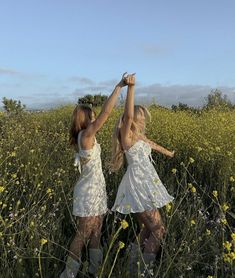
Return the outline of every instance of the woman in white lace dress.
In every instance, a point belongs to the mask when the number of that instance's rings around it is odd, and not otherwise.
[[[140,234],[140,246],[143,250],[143,258],[146,265],[154,262],[157,253],[160,247],[160,242],[163,237],[165,231],[161,217],[158,209],[164,206],[173,200],[162,183],[152,163],[151,153],[151,149],[158,151],[170,157],[174,157],[174,153],[149,140],[144,134],[145,128],[145,120],[151,117],[148,111],[145,107],[138,105],[134,105],[134,97],[135,75],[130,75],[127,80],[128,88],[124,114],[119,119],[115,128],[113,138],[113,153],[111,165],[113,171],[117,171],[122,166],[124,154],[125,154],[128,164],[127,170],[123,177],[118,189],[115,202],[113,206],[112,210],[125,214],[133,213],[137,219],[141,227],[145,224]],[[136,265],[139,246],[133,243],[130,255],[130,266],[133,274],[138,266]],[[144,271],[144,265],[142,261],[141,267],[141,271]]]
[[[75,147],[76,151],[75,165],[80,169],[80,176],[74,188],[73,199],[73,213],[77,218],[78,222],[76,235],[70,245],[69,252],[66,263],[66,267],[59,277],[64,278],[75,278],[81,265],[81,254],[83,246],[89,241],[89,256],[90,262],[89,269],[89,273],[92,277],[96,277],[99,266],[102,260],[102,251],[100,248],[100,241],[102,224],[104,215],[107,211],[107,199],[104,175],[103,175],[100,155],[101,151],[100,146],[97,142],[95,137],[108,118],[113,108],[120,93],[122,87],[126,85],[125,80],[125,73],[120,81],[115,87],[112,93],[103,106],[99,115],[95,119],[95,113],[89,106],[79,105],[74,109],[72,120],[72,124],[70,132],[70,144]]]

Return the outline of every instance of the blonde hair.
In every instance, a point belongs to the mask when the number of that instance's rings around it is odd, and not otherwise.
[[[119,170],[123,164],[124,158],[124,151],[122,147],[120,130],[123,124],[124,116],[124,114],[122,114],[117,121],[114,130],[112,138],[112,154],[110,166],[110,171],[114,172]],[[138,137],[138,136],[145,133],[145,130],[140,128],[138,124],[138,122],[139,116],[144,114],[146,120],[151,120],[151,116],[149,111],[148,110],[148,109],[143,106],[139,105],[135,105],[134,108],[134,116],[131,128],[133,139],[139,138]]]

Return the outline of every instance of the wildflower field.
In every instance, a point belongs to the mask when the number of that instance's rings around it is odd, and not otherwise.
[[[160,178],[170,194],[175,198],[173,202],[160,209],[167,232],[162,244],[162,249],[156,261],[155,273],[153,277],[235,277],[235,117],[235,111],[223,112],[214,110],[198,113],[180,111],[176,112],[153,105],[150,109],[152,116],[152,122],[147,124],[146,136],[170,150],[175,150],[176,154],[174,158],[169,158],[159,153],[153,153],[156,169]],[[73,165],[74,154],[68,143],[72,106],[66,106],[51,111],[36,113],[21,113],[17,115],[0,114],[0,273],[0,277],[58,277],[64,266],[65,255],[76,230],[76,222],[71,213],[73,188],[79,174]],[[100,271],[100,277],[127,277],[128,246],[138,230],[135,220],[130,216],[108,213],[104,221],[102,237],[102,244],[105,258]],[[103,166],[109,199],[109,207],[111,207],[125,167],[116,174],[110,174],[107,166],[110,156],[112,129],[121,109],[116,109],[96,138],[101,145]],[[86,272],[88,263],[85,256],[81,277],[88,277]]]

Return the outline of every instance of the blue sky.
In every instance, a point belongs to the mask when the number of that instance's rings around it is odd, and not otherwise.
[[[0,99],[4,96],[22,101],[29,108],[46,108],[67,103],[75,103],[80,96],[90,93],[110,93],[123,72],[136,72],[137,83],[136,90],[136,101],[144,102],[153,100],[162,105],[168,106],[182,102],[194,106],[199,106],[203,104],[205,98],[212,89],[219,88],[235,103],[235,77],[234,72],[235,50],[235,19],[234,15],[235,7],[235,0],[201,0],[193,1],[180,0],[176,1],[132,0],[92,0],[56,0],[26,1],[0,0],[0,32],[1,36],[0,51]]]

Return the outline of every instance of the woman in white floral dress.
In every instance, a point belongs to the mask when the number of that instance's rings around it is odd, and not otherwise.
[[[141,263],[141,271],[144,272],[144,265],[149,264],[154,262],[157,253],[160,247],[160,242],[164,235],[165,231],[161,217],[158,209],[164,206],[173,200],[162,183],[151,161],[151,149],[158,151],[170,157],[174,157],[174,153],[149,140],[144,134],[145,128],[145,120],[151,117],[148,111],[145,107],[138,105],[134,105],[134,97],[135,75],[130,75],[127,80],[128,88],[124,114],[119,119],[115,128],[113,136],[113,152],[111,166],[113,171],[117,171],[123,163],[124,153],[128,163],[127,170],[123,177],[118,189],[115,202],[113,206],[112,210],[125,214],[133,213],[136,217],[141,227],[144,226],[140,234],[140,246],[143,250],[143,257],[145,264]],[[133,274],[136,270],[137,257],[139,247],[137,243],[133,243],[130,255],[130,266]]]
[[[100,146],[97,142],[95,137],[108,118],[113,108],[120,93],[122,87],[126,86],[125,79],[125,73],[120,81],[115,87],[112,93],[103,106],[99,115],[95,118],[95,113],[89,106],[79,105],[74,109],[72,120],[72,124],[70,132],[70,143],[77,151],[75,160],[75,164],[80,170],[80,176],[74,188],[73,199],[73,215],[75,215],[78,221],[77,230],[76,234],[70,246],[64,271],[61,273],[60,278],[75,278],[81,265],[81,253],[84,245],[89,242],[89,260],[90,258],[89,273],[91,277],[96,277],[99,266],[102,260],[102,251],[99,246],[100,242],[101,232],[103,217],[107,210],[107,199],[104,175],[103,175],[100,155],[101,151]]]

